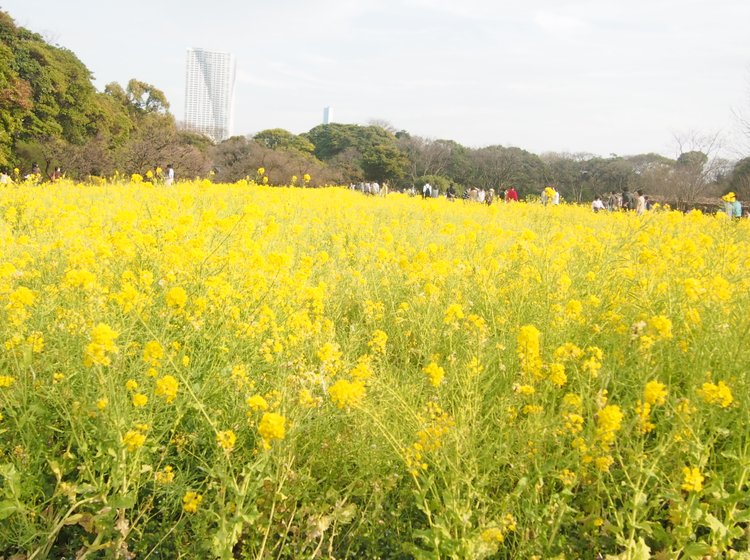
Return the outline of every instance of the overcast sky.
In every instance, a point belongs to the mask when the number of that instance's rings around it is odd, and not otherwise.
[[[75,52],[93,73],[98,88],[114,80],[124,85],[133,77],[164,90],[178,119],[183,119],[186,53],[188,47],[233,52],[237,60],[234,134],[248,134],[277,126],[299,134],[321,123],[323,106],[332,106],[334,122],[365,124],[372,119],[383,119],[418,136],[452,139],[471,147],[499,144],[535,151],[588,152],[599,155],[654,152],[675,156],[674,134],[730,132],[735,124],[731,111],[750,107],[750,0],[513,1],[483,0],[131,0],[122,3],[99,0],[0,0],[0,6],[20,24]]]

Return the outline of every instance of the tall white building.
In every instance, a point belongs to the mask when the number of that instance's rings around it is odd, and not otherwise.
[[[185,96],[185,124],[188,129],[208,136],[217,142],[227,139],[231,135],[233,120],[233,102],[236,64],[233,54],[193,48],[187,50],[186,87]]]
[[[332,121],[333,115],[333,111],[332,107],[328,106],[326,106],[323,110],[323,120],[322,124],[326,125],[331,123]]]

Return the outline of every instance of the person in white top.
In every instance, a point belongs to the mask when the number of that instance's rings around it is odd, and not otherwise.
[[[636,214],[641,215],[645,213],[646,209],[646,201],[642,190],[638,190],[637,193]]]
[[[428,182],[423,185],[423,198],[431,198],[432,196],[432,187]]]
[[[553,206],[554,205],[559,205],[560,203],[560,196],[559,192],[556,187],[553,187],[554,193],[552,201]]]
[[[167,165],[167,170],[166,177],[164,183],[165,185],[169,186],[173,184],[174,182],[175,175],[172,163]]]
[[[592,207],[591,207],[594,212],[598,212],[602,210],[605,210],[606,208],[600,196],[598,196],[598,194],[592,203]]]

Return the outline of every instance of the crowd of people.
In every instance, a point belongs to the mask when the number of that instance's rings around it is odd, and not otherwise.
[[[22,175],[20,168],[14,168],[12,177],[8,168],[0,168],[0,185],[6,185],[11,184],[17,181],[28,181],[38,183],[44,182],[45,178],[38,164],[34,161],[28,173]],[[60,166],[54,168],[53,172],[48,175],[48,181],[55,182],[65,177]]]
[[[641,190],[632,192],[625,186],[621,192],[612,191],[603,196],[597,194],[590,206],[593,212],[608,212],[624,210],[634,211],[638,216],[653,209],[653,201]],[[460,196],[461,200],[490,205],[495,201],[518,202],[520,196],[513,186],[499,189],[500,190],[471,187],[465,189]],[[41,183],[45,178],[38,164],[34,161],[28,173],[22,175],[17,167],[11,173],[8,168],[0,167],[0,185],[9,185],[19,181]],[[369,196],[387,196],[391,189],[388,183],[384,181],[382,185],[375,181],[351,183],[349,188]],[[731,218],[750,217],[750,211],[746,210],[744,214],[741,201],[737,200],[735,192],[730,192],[721,197],[724,206],[723,212]],[[539,199],[543,205],[560,205],[560,192],[553,186],[548,186],[541,191]],[[441,192],[427,181],[422,187],[422,198],[438,198]],[[163,175],[163,184],[169,186],[175,183],[175,172],[172,164],[168,164]],[[455,188],[451,183],[446,190],[445,197],[452,202],[459,198]],[[65,177],[59,165],[48,177],[49,181],[55,182]],[[412,187],[399,191],[412,196],[417,196],[417,188]]]
[[[499,189],[497,193],[493,188],[488,189],[472,187],[465,190],[462,194],[461,198],[466,201],[472,202],[483,203],[489,205],[496,201],[515,202],[519,200],[517,190],[513,187]],[[448,189],[449,191],[448,198],[452,199],[456,199],[455,191],[452,186]]]
[[[384,181],[382,186],[376,181],[371,182],[367,182],[351,183],[349,188],[367,195],[378,196],[386,196],[389,192],[389,187],[388,183]]]
[[[603,195],[596,195],[591,204],[591,211],[596,212],[633,211],[638,215],[642,215],[654,209],[654,202],[640,189],[633,192],[625,186],[621,192],[612,191]],[[444,195],[449,201],[454,201],[460,198],[464,201],[490,205],[496,202],[519,202],[519,196],[517,190],[513,187],[501,188],[497,192],[492,188],[488,189],[473,187],[466,188],[459,196],[453,184],[446,188]],[[356,184],[352,183],[349,188],[369,195],[386,196],[390,190],[386,182],[382,187],[376,182],[361,182]],[[722,197],[724,204],[724,211],[729,217],[737,218],[744,216],[741,202],[737,200],[734,193],[729,193]],[[561,201],[560,193],[555,186],[547,186],[541,192],[538,199],[543,205],[559,205]],[[422,185],[421,192],[422,199],[438,198],[441,194],[439,189],[427,182]],[[399,191],[410,196],[417,196],[418,189],[412,186]],[[750,212],[746,211],[744,215],[750,217]]]
[[[735,192],[730,192],[721,197],[724,203],[724,211],[730,218],[737,219],[741,218],[743,215],[743,210],[741,202],[736,197]],[[750,214],[746,211],[745,216],[750,218]]]
[[[34,161],[28,173],[22,173],[20,169],[16,168],[12,170],[12,176],[10,169],[3,167],[0,168],[0,185],[9,185],[18,182],[22,182],[39,184],[48,180],[51,182],[56,182],[65,177],[61,167],[55,167],[52,173],[47,176],[42,171],[38,164]],[[175,172],[172,164],[168,164],[164,173],[162,173],[160,168],[157,169],[158,174],[164,185],[168,186],[174,184],[175,180]]]
[[[607,211],[632,210],[641,215],[653,209],[653,203],[650,199],[642,190],[638,190],[633,194],[628,187],[624,187],[622,193],[611,192],[603,199],[601,195],[597,195],[592,203],[591,207],[594,212]]]

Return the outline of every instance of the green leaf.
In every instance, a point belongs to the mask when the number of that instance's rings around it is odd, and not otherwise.
[[[639,538],[637,542],[632,541],[632,540],[627,543],[627,550],[622,553],[615,556],[611,555],[606,556],[607,560],[651,560],[651,548],[644,542],[643,538]]]
[[[18,510],[18,507],[13,503],[9,501],[0,501],[0,520],[6,519]]]
[[[16,496],[20,494],[20,476],[14,465],[7,463],[5,464],[0,464],[0,474],[5,480],[9,492],[5,492],[6,496]]]
[[[650,560],[651,556],[651,550],[649,546],[644,542],[643,538],[639,538],[638,541],[632,551],[631,560]]]
[[[750,521],[750,508],[744,510],[736,512],[733,516],[733,520],[737,523],[742,523]]]
[[[356,514],[357,510],[356,504],[350,504],[344,507],[337,507],[334,513],[334,515],[338,523],[342,525],[345,525],[351,522]]]
[[[49,460],[48,462],[51,469],[53,473],[56,477],[58,483],[60,482],[62,477],[62,473],[59,465],[57,461]]]
[[[115,496],[109,503],[109,505],[114,508],[122,508],[126,509],[131,508],[135,505],[136,499],[135,493],[128,493],[130,494]]]
[[[705,521],[711,529],[713,533],[717,534],[720,538],[724,538],[727,533],[727,527],[712,514],[708,513],[705,517]]]
[[[696,543],[691,543],[685,546],[683,550],[684,556],[686,558],[699,558],[704,556],[710,554],[711,548],[708,544],[701,542],[694,542]]]

